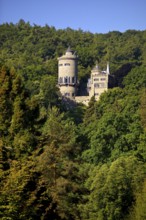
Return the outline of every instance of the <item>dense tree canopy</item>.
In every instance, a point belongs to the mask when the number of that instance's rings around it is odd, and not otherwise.
[[[46,220],[50,219],[55,220],[144,220],[146,215],[146,198],[145,194],[146,188],[146,49],[146,31],[127,30],[123,33],[115,31],[104,34],[94,34],[80,30],[73,30],[69,28],[62,30],[57,30],[53,27],[48,25],[41,27],[37,25],[33,26],[21,19],[17,24],[8,23],[0,25],[0,219],[19,220]],[[110,60],[110,89],[102,94],[98,102],[92,97],[88,107],[79,104],[69,106],[62,102],[57,85],[57,57],[63,54],[69,45],[79,54],[79,93],[83,94],[91,69],[97,61],[103,70],[106,66],[106,62]]]

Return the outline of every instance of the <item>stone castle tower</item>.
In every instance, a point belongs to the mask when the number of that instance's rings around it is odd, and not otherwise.
[[[69,47],[66,51],[65,55],[62,56],[58,58],[58,85],[60,89],[62,96],[70,99],[75,101],[76,102],[86,104],[87,106],[92,96],[94,96],[96,101],[98,101],[102,93],[108,90],[109,68],[109,63],[107,63],[107,67],[106,71],[102,71],[100,70],[98,65],[95,66],[91,71],[91,77],[88,81],[87,88],[89,96],[76,96],[77,82],[77,75],[78,71],[77,68],[78,58],[75,52]]]
[[[74,99],[76,95],[77,79],[77,66],[78,58],[74,51],[69,47],[68,48],[66,51],[65,55],[62,56],[58,58],[58,85],[60,89],[60,91],[62,95],[71,99]]]

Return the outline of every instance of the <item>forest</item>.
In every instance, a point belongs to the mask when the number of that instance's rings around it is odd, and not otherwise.
[[[47,25],[43,27],[27,22],[21,19],[17,24],[7,23],[0,25],[0,219],[5,220],[133,220],[146,220],[146,214],[146,31],[130,30],[124,32],[114,31],[104,34],[86,32],[80,29],[76,30],[69,28],[63,30]],[[79,87],[79,94],[83,93],[91,70],[97,61],[103,70],[108,60],[110,64],[111,81],[109,90],[103,93],[97,103],[92,96],[88,107],[78,104],[70,107],[63,102],[57,84],[57,77],[58,67],[57,58],[65,52],[69,45],[76,51],[79,57],[78,69]]]

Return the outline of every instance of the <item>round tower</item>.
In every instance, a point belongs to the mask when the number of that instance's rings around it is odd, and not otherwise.
[[[77,64],[78,58],[74,51],[69,47],[64,55],[58,58],[58,83],[60,90],[60,91],[62,95],[71,99],[73,99],[74,98],[76,94],[77,76]]]

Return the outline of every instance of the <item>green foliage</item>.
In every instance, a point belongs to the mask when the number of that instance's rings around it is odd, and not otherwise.
[[[141,121],[142,125],[146,131],[146,86],[142,91],[141,99],[140,102],[141,100],[140,105],[140,109]]]
[[[126,93],[124,90],[116,88],[102,95],[100,101],[96,104],[88,121],[86,127],[84,131],[87,135],[89,139],[89,144],[90,148],[83,153],[83,158],[87,159],[87,160],[96,164],[114,160],[122,154],[126,154],[131,152],[136,152],[140,146],[141,140],[141,136],[143,133],[143,129],[141,125],[139,111],[139,95],[131,94],[126,95]],[[91,120],[93,116],[94,120]]]
[[[128,218],[128,220],[142,220],[146,219],[146,180],[144,180],[142,188],[142,191],[141,189],[138,193],[137,191],[135,198],[136,196],[136,200],[135,202],[132,209],[131,210],[130,214]]]
[[[131,71],[125,78],[123,83],[127,89],[134,90],[134,89],[141,90],[141,89],[146,87],[146,68],[143,66],[139,67],[137,67],[131,70]]]
[[[79,29],[78,31],[68,28],[64,30],[57,30],[53,27],[48,26],[42,27],[36,25],[32,26],[24,21],[20,20],[17,25],[11,24],[4,24],[0,26],[0,46],[1,44],[0,60],[10,66],[14,65],[19,71],[21,75],[25,77],[38,79],[43,75],[48,73],[51,74],[57,74],[57,57],[61,55],[66,49],[70,45],[78,52],[79,58],[79,78],[83,78],[86,79],[89,73],[89,69],[91,69],[97,60],[103,69],[105,68],[106,62],[110,60],[111,71],[112,73],[119,69],[123,64],[128,63],[136,63],[138,64],[143,62],[145,64],[146,57],[144,48],[146,44],[145,31],[142,32],[129,30],[124,33],[114,31],[106,34],[93,34],[89,32],[84,32]]]
[[[0,149],[0,219],[44,220],[48,219],[57,220],[92,220],[96,219],[101,220],[138,220],[145,219],[145,215],[146,141],[146,97],[145,93],[146,83],[146,55],[145,51],[146,45],[146,31],[129,30],[124,33],[115,31],[104,34],[94,34],[68,28],[64,30],[57,30],[53,27],[48,26],[42,27],[36,25],[32,26],[21,19],[15,26],[13,23],[0,25]],[[108,60],[110,64],[112,87],[118,86],[122,88],[113,88],[102,94],[98,102],[92,97],[88,107],[81,105],[66,107],[61,103],[60,95],[57,86],[57,58],[63,54],[69,44],[76,51],[79,56],[78,68],[79,72],[78,77],[80,83],[78,89],[78,94],[85,95],[85,88],[90,72],[97,60],[103,70]]]
[[[8,128],[10,124],[10,117],[12,109],[11,104],[11,100],[9,96],[9,93],[11,89],[12,83],[10,74],[12,74],[6,69],[7,68],[3,66],[0,71],[0,134],[6,134],[8,130]]]
[[[77,175],[78,171],[78,167],[77,154],[79,151],[78,147],[76,143],[76,128],[73,122],[68,120],[64,120],[64,113],[60,114],[58,109],[55,107],[48,111],[48,118],[43,128],[42,138],[44,139],[44,149],[43,153],[39,156],[38,161],[38,166],[41,173],[42,171],[42,178],[45,182],[52,200],[50,206],[55,213],[62,219],[78,219],[77,205],[78,199],[78,195],[79,187],[77,179],[79,178]],[[70,209],[66,207],[73,207]]]
[[[40,139],[41,149],[35,150],[31,157],[27,157],[29,161],[21,160],[13,160],[10,168],[6,175],[2,176],[3,182],[0,184],[2,192],[0,203],[0,216],[12,219],[37,219],[35,218],[44,219],[48,218],[63,219],[79,219],[79,215],[77,205],[79,198],[78,194],[79,190],[78,164],[79,148],[76,143],[76,127],[73,122],[64,119],[64,113],[60,114],[58,108],[54,107],[48,111],[48,118],[43,128],[41,140]],[[17,145],[19,149],[21,146],[20,139],[17,139]],[[27,135],[25,134],[24,138],[26,141]],[[72,207],[68,209],[67,207]]]
[[[134,157],[130,156],[131,157],[120,157],[111,164],[103,164],[102,166],[98,166],[90,170],[89,177],[86,183],[90,191],[90,195],[88,197],[88,202],[83,206],[82,215],[82,219],[90,219],[95,220],[93,219],[106,220],[119,220],[124,219],[125,215],[128,213],[128,209],[132,204],[134,197],[134,193],[137,188],[140,188],[139,184],[142,183],[144,176],[143,168],[144,164],[140,162]]]
[[[34,183],[34,179],[38,178],[36,174],[33,170],[33,163],[29,161],[29,165],[26,166],[27,162],[25,165],[19,164],[21,163],[17,161],[13,161],[11,167],[9,171],[9,175],[5,177],[3,177],[3,183],[2,181],[1,186],[2,192],[1,190],[0,209],[0,213],[1,219],[7,218],[8,219],[26,219],[28,216],[28,219],[32,219],[30,213],[34,213],[33,208],[29,209],[27,208],[31,205],[32,199],[30,195],[31,193],[35,188]]]

